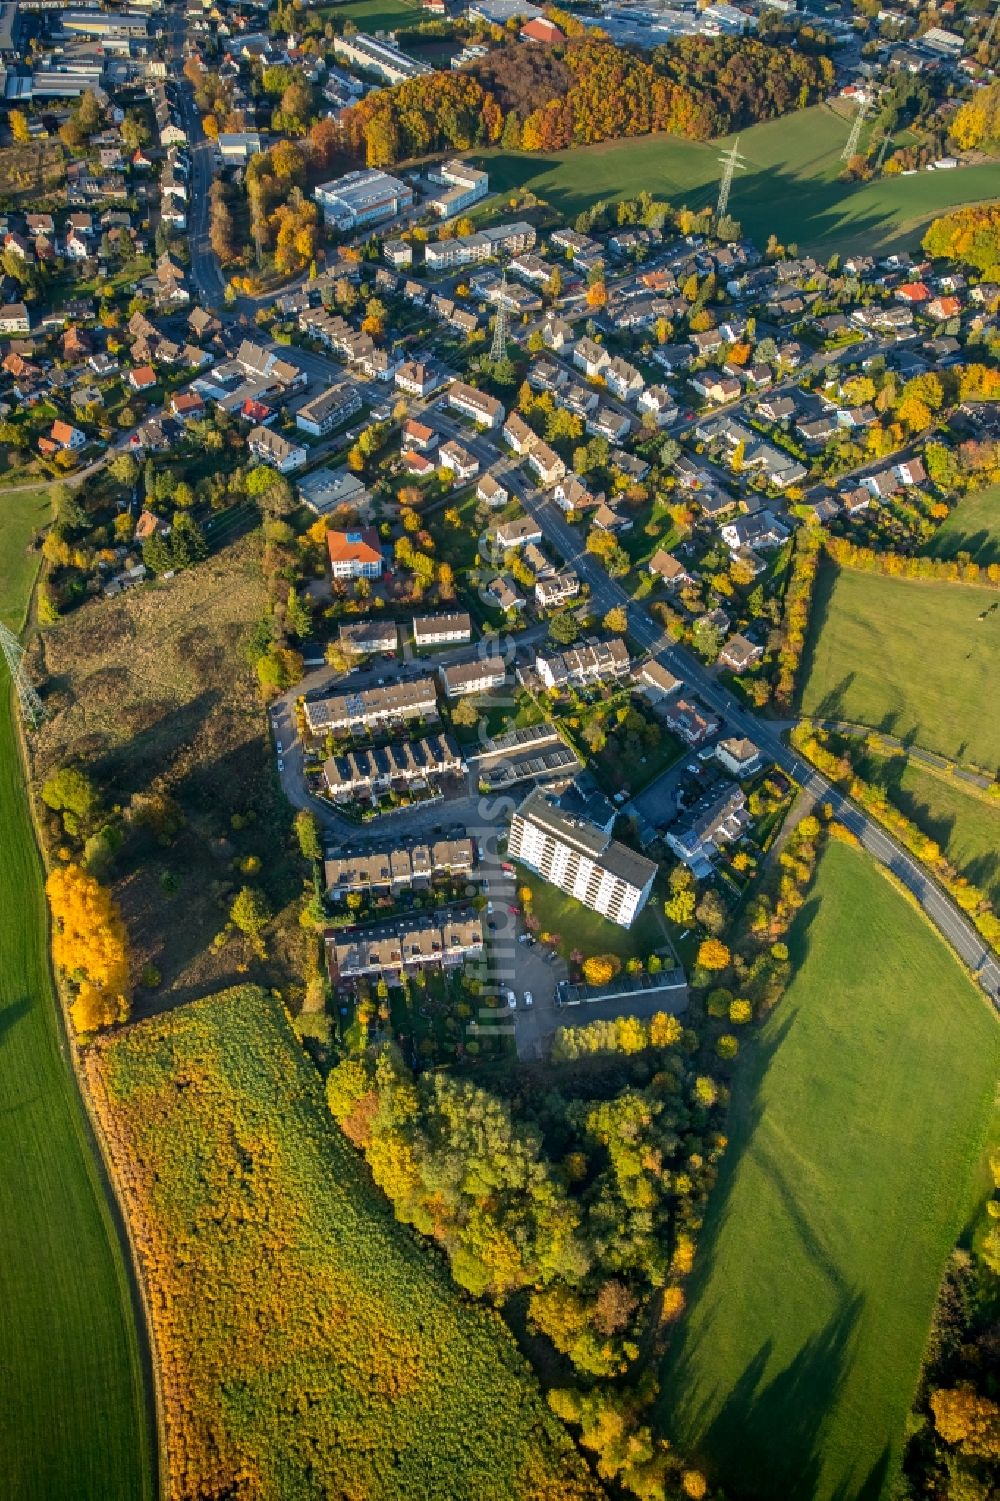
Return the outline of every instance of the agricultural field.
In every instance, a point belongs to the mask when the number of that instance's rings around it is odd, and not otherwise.
[[[761,247],[772,233],[803,250],[829,255],[835,250],[870,249],[914,241],[927,221],[954,205],[997,196],[997,168],[990,164],[941,173],[922,172],[912,177],[895,176],[860,185],[840,181],[841,154],[850,129],[850,115],[821,104],[794,115],[756,125],[739,134],[739,148],[748,166],[735,176],[729,210]],[[491,187],[502,193],[526,187],[552,207],[561,222],[569,221],[597,200],[636,197],[644,188],[676,205],[697,209],[715,201],[720,173],[718,156],[735,138],[699,143],[663,134],[540,155],[496,149],[481,156],[491,175]]]
[[[928,769],[918,761],[901,754],[885,756],[866,753],[853,758],[861,777],[884,789],[893,803],[927,835],[937,842],[948,859],[962,876],[985,891],[995,905],[1000,905],[1000,804],[959,781]]]
[[[89,1071],[138,1231],[164,1382],[170,1494],[228,1494],[246,1483],[261,1496],[365,1496],[370,1501],[407,1496],[585,1501],[599,1495],[498,1316],[467,1301],[451,1285],[445,1264],[401,1226],[329,1115],[319,1077],[305,1058],[276,999],[249,986],[206,998],[103,1040],[89,1053]]]
[[[865,724],[953,759],[991,771],[1000,765],[1000,725],[987,688],[995,673],[1000,645],[1000,615],[994,590],[944,582],[894,579],[824,564],[818,577],[802,674],[801,711],[808,716]]]
[[[704,1461],[730,1494],[774,1501],[875,1501],[890,1494],[943,1266],[981,1188],[978,1167],[989,1126],[1000,1047],[995,1018],[942,941],[859,849],[833,842],[821,857],[814,888],[790,933],[794,979],[747,1055],[735,1080],[729,1148],[709,1209],[690,1288],[689,1308],[670,1345],[662,1372],[666,1434]]]
[[[43,633],[37,672],[48,681],[49,717],[33,741],[33,770],[39,786],[53,768],[76,758],[84,761],[127,811],[129,837],[115,861],[115,895],[122,908],[139,971],[151,964],[160,973],[160,985],[138,991],[135,1004],[138,1014],[237,982],[241,975],[279,986],[287,995],[301,980],[303,935],[290,905],[301,893],[301,869],[290,838],[291,813],[276,780],[258,688],[244,651],[252,627],[265,610],[259,534],[238,539],[198,567],[163,583],[77,610]],[[268,960],[260,961],[235,940],[216,950],[211,942],[225,924],[229,901],[246,878],[247,862],[261,862],[259,880],[276,911],[289,913],[269,942]],[[143,799],[152,793],[165,795],[180,815],[166,836],[145,817]]]
[[[0,865],[0,1032],[4,1062],[0,1075],[0,1220],[4,1227],[4,1254],[0,1261],[0,1365],[6,1374],[0,1397],[0,1460],[7,1494],[18,1501],[46,1501],[69,1496],[85,1501],[140,1501],[153,1495],[149,1424],[137,1330],[126,1268],[60,1031],[49,965],[42,873],[27,805],[5,671],[3,667],[0,725],[0,804],[3,808],[4,858]],[[34,577],[34,559],[25,550],[36,527],[49,518],[43,492],[5,497],[0,526],[0,591],[6,624],[19,629]]]
[[[984,566],[1000,562],[1000,483],[962,498],[943,524],[925,551],[931,556],[950,559],[960,552],[969,552],[972,561]]]

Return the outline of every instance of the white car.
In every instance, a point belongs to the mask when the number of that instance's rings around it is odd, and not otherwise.
[[[492,917],[494,909],[492,901],[487,903],[487,915]]]
[[[507,1004],[510,1009],[516,1009],[516,995],[512,990],[508,990],[507,995]]]
[[[279,756],[283,753],[283,748],[282,744],[279,740],[276,744],[276,749]]]
[[[526,1008],[533,1006],[533,997],[532,992],[529,990],[524,993],[523,1001]]]
[[[280,774],[283,772],[283,760],[279,758],[277,762],[277,768]]]

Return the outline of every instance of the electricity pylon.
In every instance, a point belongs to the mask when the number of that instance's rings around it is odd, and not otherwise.
[[[718,159],[724,166],[717,203],[716,214],[717,220],[722,218],[726,213],[735,170],[742,170],[746,164],[738,151],[739,137],[737,137],[731,149]]]
[[[36,728],[44,717],[44,708],[36,690],[29,677],[24,662],[24,653],[20,641],[6,626],[0,623],[0,647],[6,660],[17,694],[22,720],[32,728]]]
[[[868,98],[864,95],[860,101],[858,109],[853,122],[849,136],[842,153],[842,161],[849,161],[857,152],[863,126],[868,110]]]
[[[891,134],[886,130],[881,140],[876,158],[875,167],[876,172],[881,172],[889,145],[891,144]]]
[[[490,358],[495,363],[501,361],[506,357],[506,347],[508,336],[508,329],[506,295],[507,286],[506,275],[506,268],[503,269],[497,301],[497,307]]]

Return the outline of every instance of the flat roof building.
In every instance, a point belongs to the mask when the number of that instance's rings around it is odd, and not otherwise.
[[[375,74],[390,84],[395,84],[433,71],[428,65],[413,58],[391,43],[358,31],[352,37],[336,36],[333,43],[335,55],[354,66]]]
[[[352,172],[317,187],[314,194],[328,226],[339,231],[345,231],[395,217],[413,204],[413,190],[407,183],[376,168]]]

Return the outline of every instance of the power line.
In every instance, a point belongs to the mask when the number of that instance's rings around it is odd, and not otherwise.
[[[842,153],[842,161],[849,161],[857,152],[861,133],[868,109],[868,100],[866,96],[861,96],[858,109],[853,122],[849,136]]]
[[[744,168],[746,164],[738,151],[739,137],[737,137],[731,149],[718,159],[724,166],[717,203],[716,214],[717,219],[721,219],[726,213],[735,170]]]
[[[506,297],[507,292],[506,267],[503,268],[500,286],[497,296],[497,307],[490,356],[491,361],[495,363],[505,360],[508,335],[507,308]]]
[[[17,694],[22,720],[32,729],[36,728],[44,717],[44,708],[37,692],[28,675],[24,662],[24,650],[18,638],[7,626],[0,623],[0,647],[6,660]]]

